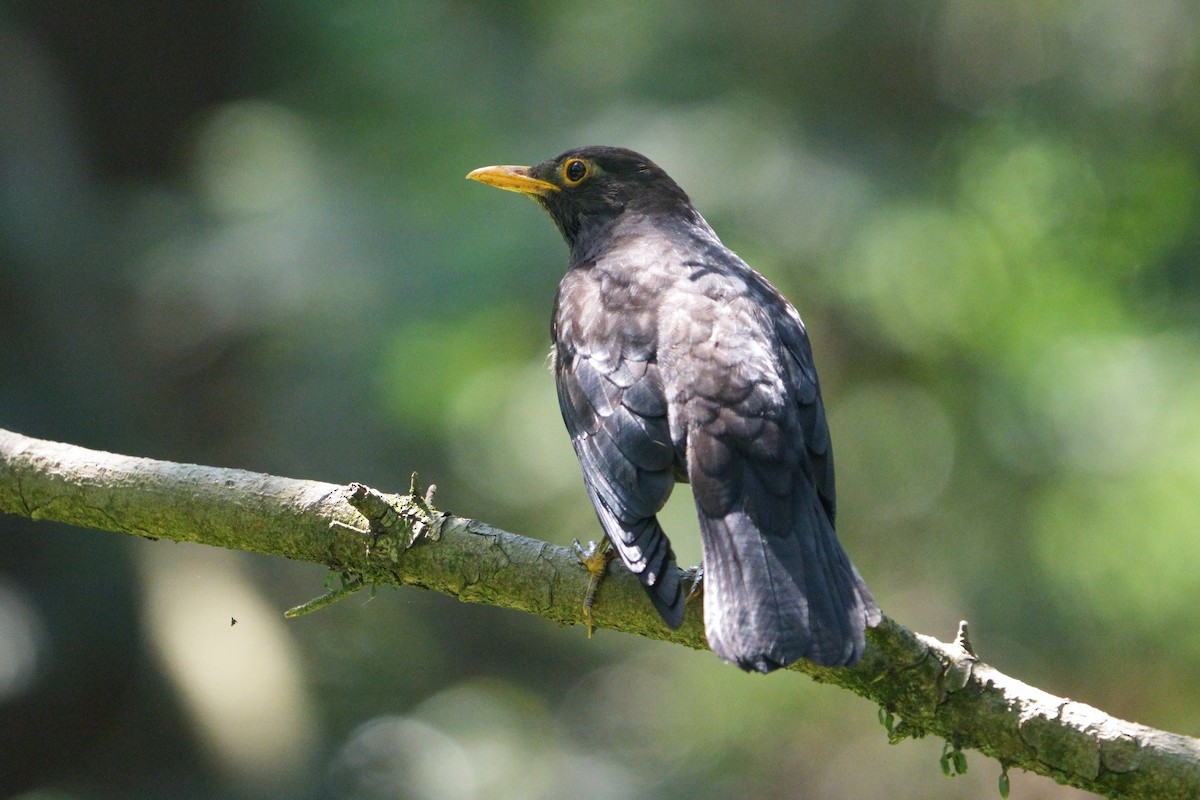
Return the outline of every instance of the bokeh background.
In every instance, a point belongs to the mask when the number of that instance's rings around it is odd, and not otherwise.
[[[36,2],[0,4],[0,426],[117,452],[401,489],[418,470],[448,510],[556,543],[599,535],[557,409],[546,361],[550,304],[567,255],[552,225],[533,204],[462,180],[481,164],[535,162],[582,143],[620,144],[646,152],[677,179],[726,241],[797,303],[813,338],[837,450],[841,538],[891,617],[945,639],[967,617],[981,657],[1027,682],[1154,726],[1200,735],[1200,288],[1197,192],[1200,181],[1200,7],[1186,0],[1090,2],[825,0],[810,3],[616,2]],[[972,753],[966,777],[942,777],[939,740],[889,746],[870,703],[795,675],[746,676],[712,656],[603,631],[597,635],[410,589],[363,595],[294,622],[281,611],[321,592],[320,567],[0,518],[0,796],[91,798],[994,798],[999,765]],[[682,486],[664,516],[683,563],[700,558],[689,496]],[[1084,798],[1043,778],[1013,774],[1016,798]]]

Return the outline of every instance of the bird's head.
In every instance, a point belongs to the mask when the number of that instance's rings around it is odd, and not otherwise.
[[[533,166],[491,166],[473,170],[467,177],[495,187],[529,195],[549,212],[575,255],[583,254],[617,220],[628,215],[644,216],[659,223],[675,220],[693,223],[700,219],[686,194],[661,168],[642,155],[622,148],[592,146],[574,149]]]

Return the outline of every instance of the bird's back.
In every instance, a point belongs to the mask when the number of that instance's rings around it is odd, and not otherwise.
[[[865,648],[864,627],[879,622],[875,601],[838,542],[834,531],[835,492],[829,432],[807,338],[798,314],[768,282],[726,249],[709,247],[663,298],[660,322],[659,355],[672,422],[672,440],[683,443],[684,459],[700,522],[705,564],[705,621],[709,643],[715,652],[745,668],[767,672],[803,657],[822,665],[854,663]]]

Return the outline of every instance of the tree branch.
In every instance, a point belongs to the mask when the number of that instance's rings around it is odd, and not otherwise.
[[[39,440],[0,429],[0,512],[157,539],[195,542],[321,564],[363,584],[415,585],[474,602],[522,610],[564,624],[579,624],[587,573],[572,550],[498,530],[484,523],[439,512],[413,489],[407,496],[383,495],[356,484],[345,486],[247,472],[124,456]],[[1112,796],[1164,800],[1200,797],[1200,740],[1117,719],[1095,708],[1049,694],[1000,673],[974,656],[963,630],[953,645],[910,631],[889,618],[869,633],[870,645],[864,659],[852,669],[823,668],[804,662],[791,667],[820,681],[844,687],[878,704],[892,740],[932,734],[948,740],[947,765],[962,747],[976,749],[1008,766],[1026,769],[1079,788]],[[659,620],[634,575],[615,563],[598,593],[592,615],[596,626],[705,649],[698,596],[679,631],[669,631]]]

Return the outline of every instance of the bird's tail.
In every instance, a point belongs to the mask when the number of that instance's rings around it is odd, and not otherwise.
[[[882,616],[876,601],[838,542],[833,527],[814,495],[788,532],[762,531],[749,513],[739,507],[720,517],[711,517],[699,508],[704,558],[705,628],[710,647],[718,655],[744,669],[766,673],[803,658],[824,666],[841,666],[856,663],[865,648],[864,627],[877,625]]]

